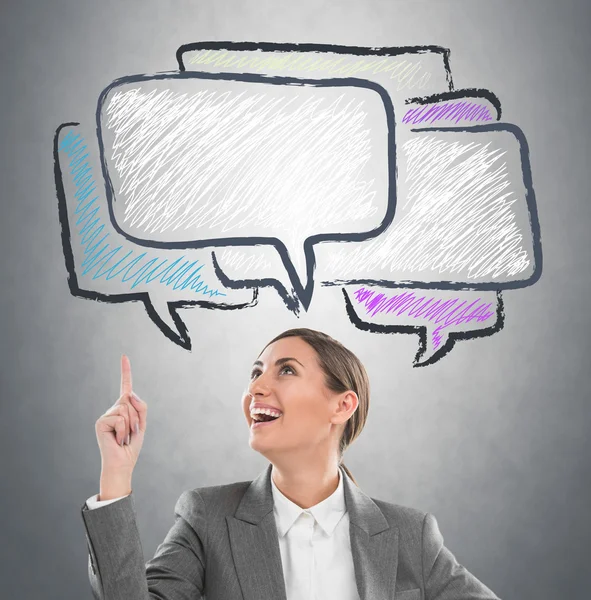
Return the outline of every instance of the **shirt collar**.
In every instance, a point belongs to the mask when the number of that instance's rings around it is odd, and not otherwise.
[[[337,488],[334,493],[319,503],[307,509],[303,509],[286,497],[276,486],[271,475],[272,492],[274,503],[274,510],[279,536],[284,537],[301,513],[306,511],[311,513],[321,528],[330,536],[345,513],[346,509],[341,469],[339,467],[339,482]]]

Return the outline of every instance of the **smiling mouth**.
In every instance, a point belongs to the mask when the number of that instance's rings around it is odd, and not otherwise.
[[[270,418],[269,416],[265,415],[255,415],[260,418],[262,416],[266,418],[264,420],[260,420],[252,419],[251,425],[251,429],[256,429],[270,424],[281,419],[282,415],[280,417]]]

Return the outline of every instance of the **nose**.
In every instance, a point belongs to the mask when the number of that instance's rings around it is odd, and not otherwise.
[[[265,374],[259,374],[255,379],[251,381],[247,389],[248,394],[252,397],[253,401],[257,395],[261,396],[265,396],[269,394],[269,389],[266,383]]]

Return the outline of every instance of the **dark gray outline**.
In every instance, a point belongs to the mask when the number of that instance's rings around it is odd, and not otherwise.
[[[176,57],[180,71],[185,72],[186,70],[183,58],[185,52],[204,50],[258,51],[266,53],[284,53],[291,52],[310,53],[314,52],[321,53],[348,54],[358,56],[398,56],[404,54],[425,54],[430,53],[442,55],[447,84],[451,92],[454,88],[450,64],[451,49],[435,45],[388,47],[367,47],[309,43],[301,43],[247,42],[213,41],[204,41],[182,45],[177,49]]]
[[[460,100],[466,98],[481,98],[486,100],[493,105],[497,112],[497,121],[501,119],[502,112],[500,100],[492,91],[484,88],[465,88],[447,92],[439,93],[426,96],[409,98],[405,100],[405,104],[434,104],[454,100]]]

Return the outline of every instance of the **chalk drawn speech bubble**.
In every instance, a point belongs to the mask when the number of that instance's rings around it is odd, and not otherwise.
[[[419,333],[420,345],[414,366],[430,365],[448,352],[456,340],[494,334],[504,323],[501,291],[535,284],[542,270],[541,244],[526,138],[516,125],[500,123],[500,100],[488,89],[453,89],[448,49],[435,46],[377,48],[308,44],[201,42],[181,46],[177,52],[179,72],[126,76],[115,81],[100,94],[96,114],[96,139],[73,123],[61,125],[54,139],[54,159],[63,243],[72,294],[108,301],[143,300],[151,318],[171,341],[190,349],[188,330],[176,311],[182,307],[234,309],[255,306],[260,288],[273,287],[293,314],[309,307],[315,284],[343,287],[347,312],[354,325],[374,332]],[[389,311],[367,312],[367,307],[388,304]],[[357,305],[346,294],[355,285]]]
[[[483,290],[516,289],[532,285],[540,278],[542,269],[541,238],[531,174],[528,145],[521,130],[513,124],[494,123],[461,127],[430,127],[411,129],[400,147],[397,211],[392,223],[383,236],[361,243],[335,246],[323,245],[316,254],[323,285],[349,285],[354,283],[387,287],[412,287],[438,289],[474,289]]]
[[[96,140],[75,122],[59,126],[54,137],[54,171],[58,202],[58,212],[62,233],[62,243],[71,294],[75,296],[104,302],[115,303],[134,301],[143,303],[150,318],[169,339],[185,349],[191,349],[191,341],[187,328],[177,312],[178,308],[194,308],[232,310],[248,308],[257,305],[258,289],[233,290],[224,288],[215,275],[210,251],[202,249],[188,253],[180,250],[169,250],[165,253],[149,251],[130,243],[114,230],[108,218],[105,195],[99,176],[100,172]]]
[[[490,336],[502,329],[504,325],[504,306],[501,292],[458,291],[423,289],[397,289],[362,286],[342,287],[347,313],[351,321],[358,329],[374,333],[415,334],[419,336],[419,347],[413,362],[414,367],[426,366],[439,360],[451,351],[456,341],[473,339]]]
[[[198,73],[185,73],[130,76],[118,80],[102,91],[97,110],[97,129],[111,221],[116,230],[136,244],[156,248],[197,248],[221,246],[268,245],[276,248],[295,291],[307,308],[313,286],[314,246],[322,242],[359,241],[376,237],[386,229],[395,213],[396,185],[395,119],[392,102],[383,88],[374,82],[352,79],[303,80],[294,78]]]
[[[180,72],[195,71],[214,73],[230,73],[322,79],[339,78],[359,78],[375,82],[384,87],[396,106],[410,96],[425,96],[455,89],[450,66],[450,49],[434,45],[377,47],[366,47],[308,43],[197,42],[183,45],[178,49],[176,56]]]

